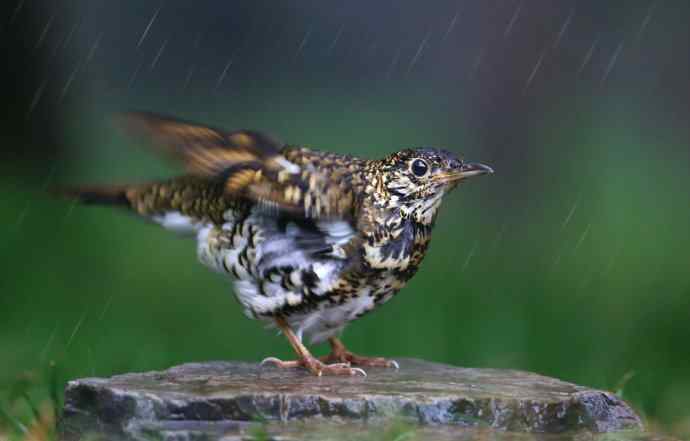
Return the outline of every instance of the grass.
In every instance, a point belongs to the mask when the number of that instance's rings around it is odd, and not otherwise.
[[[478,184],[461,188],[444,203],[429,253],[419,273],[394,301],[352,325],[344,339],[356,352],[393,357],[407,356],[464,366],[523,369],[618,393],[644,415],[653,431],[690,438],[690,353],[685,348],[690,340],[688,263],[690,259],[687,146],[633,116],[574,104],[535,125],[529,141],[535,150],[520,151],[525,168],[514,167],[512,152],[469,152],[468,156],[494,164],[498,173]],[[46,422],[45,407],[60,409],[65,379],[165,368],[183,362],[218,359],[259,360],[267,356],[291,357],[286,342],[243,317],[225,278],[215,277],[195,262],[194,245],[120,212],[72,206],[45,196],[45,175],[19,176],[10,163],[0,174],[4,197],[0,217],[8,221],[0,236],[3,253],[0,305],[0,405],[5,433],[20,438]],[[303,119],[325,129],[313,132],[308,142],[375,157],[390,146],[424,144],[429,133],[436,133],[434,145],[469,146],[472,139],[457,139],[457,127],[435,130],[442,115],[432,114],[425,123],[396,116],[394,100],[380,105],[391,111],[381,131],[379,115],[358,114],[362,121],[329,128],[322,102],[304,110]],[[74,182],[119,182],[163,175],[164,169],[85,116],[78,127],[65,127],[71,145],[77,146],[73,161],[56,167],[55,180]],[[306,139],[299,126],[283,118],[288,109],[280,108],[252,115],[231,106],[227,115],[214,115],[214,124],[245,114],[233,124],[272,128],[292,140]],[[347,98],[333,96],[333,109],[346,108]],[[297,96],[278,100],[288,106]],[[431,108],[423,99],[419,108]]]

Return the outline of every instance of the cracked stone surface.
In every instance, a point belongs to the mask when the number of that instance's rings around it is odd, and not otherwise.
[[[323,427],[339,427],[328,432],[368,431],[401,421],[421,434],[437,433],[432,437],[442,439],[444,433],[454,439],[463,439],[479,430],[532,433],[537,439],[552,439],[549,434],[562,434],[583,433],[594,434],[615,431],[639,434],[642,428],[640,419],[629,405],[613,394],[584,387],[532,373],[509,370],[462,368],[411,359],[401,359],[399,371],[388,369],[368,369],[368,377],[312,377],[303,370],[260,367],[254,363],[232,362],[189,363],[159,372],[135,373],[105,378],[89,378],[72,381],[67,385],[61,431],[65,439],[79,439],[85,435],[100,433],[110,439],[227,439],[251,439],[258,421],[263,421],[261,439],[295,439],[324,439]]]

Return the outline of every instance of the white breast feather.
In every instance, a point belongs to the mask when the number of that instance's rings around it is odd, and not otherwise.
[[[165,228],[178,233],[192,233],[198,231],[198,229],[204,225],[203,223],[196,221],[190,217],[182,214],[176,211],[171,211],[152,216],[151,219]]]
[[[228,221],[220,230],[209,226],[200,229],[198,235],[198,258],[205,264],[219,271],[233,270],[238,276],[235,281],[235,294],[239,302],[244,306],[246,315],[251,318],[277,310],[287,305],[298,305],[303,299],[300,272],[292,272],[289,281],[297,287],[293,291],[281,287],[281,277],[273,277],[268,281],[263,272],[272,268],[289,267],[299,270],[313,271],[319,280],[312,294],[321,295],[329,292],[337,281],[344,263],[341,259],[312,259],[300,246],[300,238],[318,236],[318,231],[302,231],[300,225],[289,223],[282,235],[275,224],[267,226],[267,222],[277,222],[256,212],[244,220],[244,228],[236,233],[229,247],[227,238],[221,244],[217,236],[233,231],[236,219],[225,216]],[[320,341],[340,332],[345,324],[373,306],[373,298],[362,292],[359,297],[346,304],[334,306],[323,303],[319,309],[306,314],[294,314],[289,317],[292,326],[300,336],[304,333],[314,341]],[[315,225],[323,234],[322,241],[333,246],[345,245],[356,233],[349,223],[344,221],[321,221]],[[249,242],[250,225],[256,230],[271,230],[268,238],[256,241],[256,249],[248,250],[249,261],[256,265],[248,272],[239,263],[239,257]],[[160,219],[170,225],[183,225],[182,219],[173,216]]]

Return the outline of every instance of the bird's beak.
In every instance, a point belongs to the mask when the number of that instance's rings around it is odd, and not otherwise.
[[[491,174],[495,172],[490,166],[480,163],[464,163],[456,175],[456,179],[460,180],[475,176],[486,174]]]
[[[456,165],[451,171],[438,174],[433,178],[434,181],[441,184],[449,184],[454,186],[464,179],[475,176],[494,173],[493,169],[486,165],[479,163],[465,163],[458,166]]]

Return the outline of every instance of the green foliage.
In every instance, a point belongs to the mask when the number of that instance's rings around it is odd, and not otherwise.
[[[534,145],[541,146],[529,160],[541,163],[526,177],[514,163],[495,163],[475,149],[466,156],[496,165],[497,174],[461,187],[444,204],[429,254],[416,277],[393,301],[349,327],[343,339],[356,352],[393,357],[416,357],[459,365],[530,370],[590,386],[614,390],[663,427],[673,430],[690,419],[690,353],[685,349],[689,340],[690,287],[686,271],[690,256],[687,151],[672,145],[673,137],[655,145],[649,133],[641,142],[642,119],[605,110],[585,120],[577,108],[557,111],[533,132]],[[286,342],[242,316],[227,279],[209,272],[196,262],[194,244],[116,210],[76,206],[48,197],[42,179],[28,179],[9,168],[0,177],[4,191],[0,214],[7,224],[0,237],[3,249],[0,348],[0,391],[3,426],[16,433],[28,429],[48,402],[59,410],[66,379],[163,368],[196,360],[227,359],[259,360],[267,356],[291,357]],[[86,117],[77,128],[65,127],[76,150],[72,161],[59,163],[52,182],[117,182],[161,176],[162,167]],[[277,108],[232,124],[283,129],[286,139],[311,141],[326,148],[376,156],[393,147],[428,143],[421,134],[435,133],[430,122],[409,123],[391,117],[384,134],[374,115],[366,115],[344,127],[304,134],[281,120],[285,109]],[[470,145],[447,134],[430,141],[437,145]],[[304,119],[319,121],[321,106],[305,110]],[[240,111],[229,103],[228,116],[218,115],[214,123]],[[344,105],[345,98],[332,98],[334,110]],[[361,125],[356,138],[367,142],[357,144],[350,128]],[[394,93],[382,107],[395,109]],[[389,439],[408,435],[403,428]],[[420,109],[430,105],[420,99]],[[648,173],[663,167],[664,173]]]

